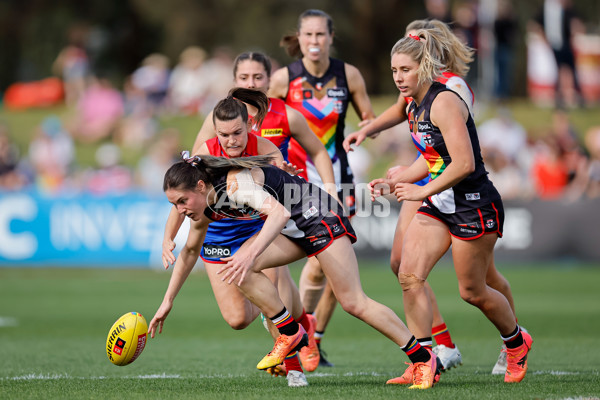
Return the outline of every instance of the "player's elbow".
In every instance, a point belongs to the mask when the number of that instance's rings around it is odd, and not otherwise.
[[[291,212],[286,208],[282,206],[281,209],[281,214],[280,212],[281,219],[286,221],[287,222],[291,217]]]
[[[471,174],[475,171],[475,163],[473,159],[469,159],[461,160],[457,165],[461,178],[465,178]]]

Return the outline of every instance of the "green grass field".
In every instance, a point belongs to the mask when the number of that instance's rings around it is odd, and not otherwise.
[[[600,270],[596,265],[499,265],[510,281],[516,298],[519,321],[532,333],[534,340],[527,378],[520,384],[503,384],[502,377],[489,374],[501,348],[498,333],[479,311],[459,300],[453,269],[441,264],[430,277],[449,328],[463,355],[463,365],[444,374],[439,384],[428,391],[411,391],[404,387],[385,386],[385,380],[403,373],[407,358],[399,348],[362,322],[351,317],[338,307],[322,344],[335,366],[307,374],[311,386],[304,388],[288,388],[284,378],[273,378],[254,368],[273,343],[258,320],[244,331],[234,331],[221,319],[206,276],[202,271],[193,273],[180,294],[160,336],[149,341],[141,357],[129,366],[119,367],[110,364],[105,353],[105,343],[109,328],[118,317],[127,311],[139,311],[150,320],[161,300],[169,278],[169,273],[151,270],[2,268],[0,275],[0,399],[205,399],[255,399],[280,398],[353,399],[381,398],[466,399],[567,399],[600,398],[600,347],[597,340],[600,327]],[[362,260],[361,276],[366,293],[402,314],[401,290],[384,263],[369,263]],[[291,272],[297,277],[301,266],[294,265]]]

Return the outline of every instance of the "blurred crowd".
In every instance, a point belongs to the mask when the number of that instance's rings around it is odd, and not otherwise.
[[[157,53],[148,55],[126,79],[121,89],[115,87],[109,79],[93,73],[83,46],[69,45],[60,52],[54,64],[54,70],[62,79],[64,86],[64,100],[72,115],[63,118],[53,115],[46,117],[36,129],[26,154],[21,155],[10,137],[10,127],[0,123],[0,189],[11,190],[34,187],[48,193],[85,191],[96,194],[118,194],[125,193],[135,187],[151,193],[162,193],[162,175],[179,155],[181,144],[181,134],[175,127],[161,128],[159,117],[173,115],[206,116],[231,87],[233,54],[228,48],[217,48],[211,57],[200,47],[188,47],[181,54],[178,62],[172,69],[168,57]],[[77,144],[95,146],[95,167],[82,169],[76,165]],[[127,167],[123,161],[125,152],[143,153],[135,168]],[[198,130],[202,120],[198,119]]]
[[[75,41],[59,52],[52,69],[63,82],[65,103],[72,112],[68,118],[50,115],[41,122],[25,152],[20,151],[11,140],[11,128],[0,121],[0,190],[16,190],[34,188],[50,193],[86,191],[96,194],[120,194],[136,188],[152,193],[162,193],[162,175],[179,155],[182,145],[181,132],[172,127],[162,129],[159,118],[173,115],[198,116],[198,126],[220,98],[224,97],[232,85],[232,64],[235,54],[227,47],[216,48],[210,53],[197,45],[184,49],[174,64],[167,56],[157,53],[148,55],[118,89],[109,79],[93,71],[84,43]],[[510,0],[500,0],[491,25],[495,44],[495,70],[493,95],[500,105],[495,116],[478,124],[479,140],[490,177],[505,199],[575,199],[600,196],[600,125],[578,133],[570,121],[568,106],[581,107],[585,101],[576,74],[572,37],[582,29],[567,0],[545,0],[543,10],[528,24],[528,34],[543,38],[556,57],[557,78],[553,97],[555,101],[551,127],[527,132],[513,117],[503,102],[509,99],[516,42],[519,35],[516,16]],[[350,160],[359,181],[368,181],[373,160],[384,154],[393,155],[396,162],[406,165],[414,160],[415,152],[404,127],[400,126],[352,154]],[[478,1],[464,1],[451,10],[446,0],[427,0],[427,16],[451,23],[457,35],[476,50],[480,45]],[[76,153],[79,144],[95,146],[95,167],[78,168]],[[135,166],[128,166],[122,160],[128,151],[143,154]],[[475,60],[466,81],[476,87],[479,63]],[[558,31],[551,26],[564,27]]]

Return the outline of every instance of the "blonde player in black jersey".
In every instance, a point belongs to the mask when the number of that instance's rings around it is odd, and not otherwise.
[[[419,337],[429,335],[432,323],[432,308],[424,285],[428,275],[450,244],[461,296],[464,300],[480,309],[499,331],[507,349],[507,369],[504,382],[520,382],[527,372],[527,356],[532,344],[531,335],[521,331],[506,297],[486,284],[486,273],[493,256],[493,251],[497,238],[502,235],[504,212],[500,196],[487,176],[480,151],[475,124],[466,104],[457,94],[435,80],[445,69],[442,56],[447,49],[445,43],[430,30],[421,30],[398,41],[391,51],[391,64],[394,81],[403,96],[411,99],[406,112],[413,141],[421,155],[411,166],[391,179],[378,179],[371,182],[374,197],[389,192],[391,187],[398,200],[423,201],[415,217],[411,220],[403,240],[402,258],[398,275],[403,291],[404,308],[408,326]],[[432,179],[423,186],[413,184],[429,174]]]

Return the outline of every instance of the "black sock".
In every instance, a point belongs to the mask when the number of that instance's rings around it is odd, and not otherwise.
[[[421,346],[415,338],[416,337],[412,336],[408,343],[402,349],[407,355],[412,363],[425,362],[429,361],[432,358],[426,348]]]
[[[518,325],[517,325],[514,331],[509,334],[510,335],[505,336],[501,336],[507,348],[511,348],[512,349],[516,348],[520,346],[524,343],[523,338]]]
[[[288,310],[284,307],[282,311],[276,314],[275,316],[270,318],[273,323],[277,328],[280,334],[284,335],[289,336],[293,335],[297,333],[299,329],[299,325],[292,317]]]

